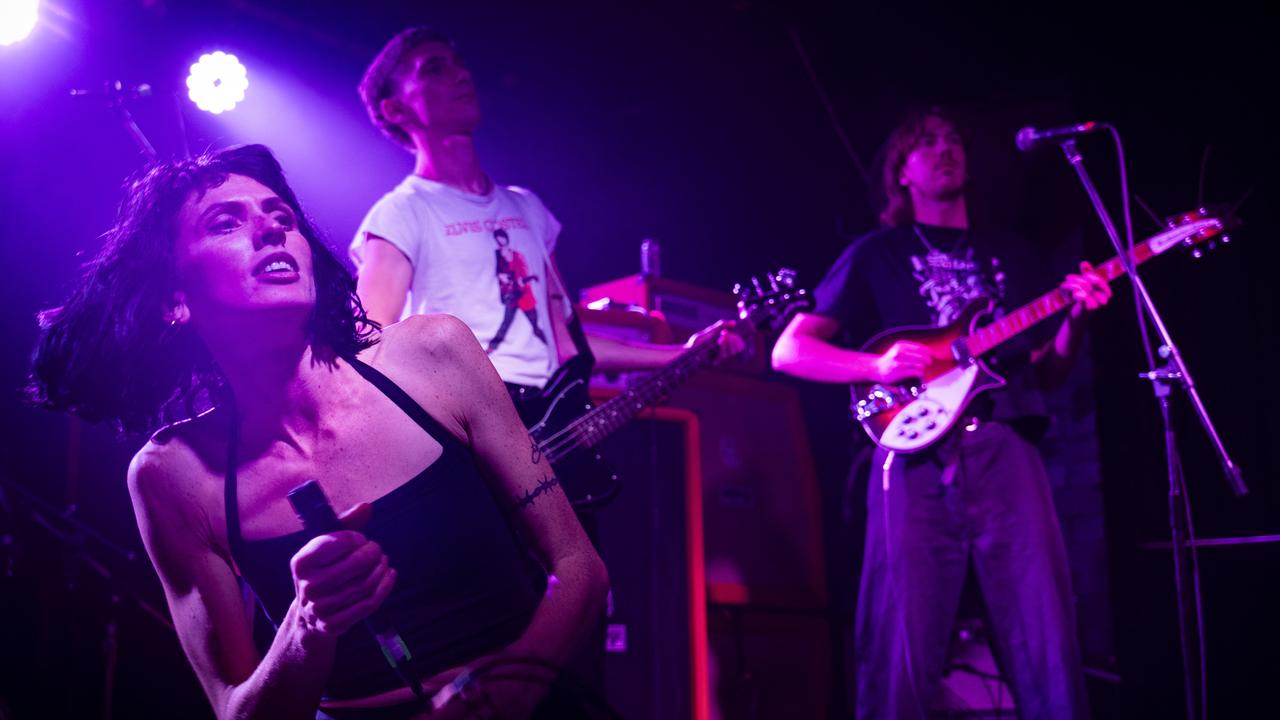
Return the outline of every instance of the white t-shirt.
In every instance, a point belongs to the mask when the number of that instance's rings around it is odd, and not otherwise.
[[[357,268],[361,268],[368,233],[386,240],[403,252],[414,268],[408,298],[402,318],[413,314],[446,313],[458,317],[472,329],[504,381],[542,387],[558,365],[549,313],[547,262],[562,226],[532,192],[521,188],[496,186],[485,195],[472,194],[412,174],[373,206],[360,226],[348,251]]]

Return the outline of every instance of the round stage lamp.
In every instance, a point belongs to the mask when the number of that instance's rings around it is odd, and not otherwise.
[[[202,110],[215,114],[231,110],[244,98],[248,84],[247,73],[245,68],[234,55],[219,51],[202,55],[198,61],[192,65],[186,82],[190,99]]]
[[[0,0],[0,46],[8,46],[24,40],[31,34],[38,20],[39,0]]]

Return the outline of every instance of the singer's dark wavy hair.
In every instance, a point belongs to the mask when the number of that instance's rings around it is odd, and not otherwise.
[[[914,209],[909,191],[899,183],[899,177],[906,160],[924,136],[928,120],[935,118],[945,122],[961,134],[963,140],[967,141],[961,126],[952,114],[940,107],[934,106],[910,112],[894,129],[886,142],[882,172],[882,185],[886,203],[880,214],[882,225],[893,227],[906,224],[914,221]]]
[[[109,422],[122,432],[146,432],[183,413],[179,407],[193,408],[193,399],[202,392],[215,403],[222,396],[223,378],[208,349],[188,324],[171,325],[164,319],[177,287],[175,248],[178,210],[191,198],[223,184],[231,174],[252,178],[274,192],[292,208],[312,253],[317,299],[306,330],[316,360],[332,365],[336,357],[352,355],[373,344],[377,325],[369,320],[355,293],[355,280],[323,242],[286,180],[281,166],[268,148],[261,145],[242,145],[190,159],[158,163],[140,171],[125,182],[125,199],[98,255],[83,267],[83,276],[63,305],[39,313],[40,332],[33,355],[27,391],[28,400],[44,408],[71,412],[90,422]]]

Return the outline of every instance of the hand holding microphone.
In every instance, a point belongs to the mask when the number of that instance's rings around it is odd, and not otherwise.
[[[348,511],[340,519],[336,516],[291,559],[291,567],[300,615],[308,627],[324,634],[337,636],[374,614],[389,594],[395,580],[395,571],[389,567],[388,559],[377,544],[357,531],[367,521],[370,511],[368,504],[360,504]],[[315,530],[304,520],[307,530]]]
[[[419,701],[425,703],[427,698],[417,677],[408,663],[412,654],[381,607],[394,585],[396,574],[379,546],[355,530],[368,522],[372,509],[368,503],[358,504],[339,518],[334,512],[318,483],[312,479],[288,493],[288,499],[307,531],[316,535],[291,560],[297,600],[303,620],[321,632],[338,636],[361,621],[379,645],[385,658],[404,685],[410,688]]]

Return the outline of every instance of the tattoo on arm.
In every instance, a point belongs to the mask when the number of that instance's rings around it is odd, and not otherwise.
[[[539,464],[543,456],[543,452],[536,439],[531,433],[530,437],[531,445],[531,460],[534,465]]]
[[[526,509],[532,505],[538,497],[550,492],[560,485],[559,479],[553,476],[544,476],[544,479],[538,483],[534,489],[526,491],[523,496],[516,499],[515,506],[518,509]]]

